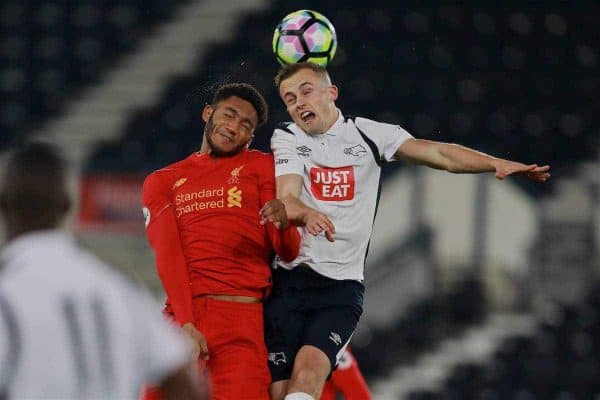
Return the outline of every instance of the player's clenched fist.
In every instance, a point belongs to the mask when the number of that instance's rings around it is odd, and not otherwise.
[[[265,204],[259,212],[261,219],[261,224],[266,224],[264,223],[270,222],[274,224],[276,228],[281,230],[289,228],[289,223],[286,212],[285,207],[281,200],[277,199],[273,199],[265,203]]]
[[[334,242],[335,227],[327,215],[315,210],[311,209],[306,212],[304,219],[304,224],[307,231],[314,236],[324,232],[326,237],[329,242]]]

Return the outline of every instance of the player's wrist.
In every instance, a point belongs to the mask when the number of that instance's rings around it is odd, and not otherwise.
[[[318,216],[319,212],[318,211],[314,209],[306,206],[304,212],[305,222],[308,222],[309,219]]]
[[[292,226],[289,221],[289,220],[286,219],[285,221],[280,221],[279,226],[279,230],[281,231],[285,231],[291,227]]]
[[[188,322],[181,323],[180,325],[183,330],[192,330],[192,329],[196,330],[195,324],[191,321],[186,321]]]
[[[502,159],[497,158],[493,157],[490,156],[489,163],[490,168],[490,172],[497,172],[500,168],[501,170],[501,165],[504,160]]]

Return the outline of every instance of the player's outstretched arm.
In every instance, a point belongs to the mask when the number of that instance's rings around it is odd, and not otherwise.
[[[536,164],[525,164],[508,160],[497,158],[461,145],[438,142],[420,139],[409,139],[402,144],[396,153],[396,157],[417,164],[427,165],[433,168],[444,170],[454,173],[471,173],[494,172],[498,179],[503,179],[510,175],[521,174],[532,180],[539,182],[545,182],[550,176],[550,165],[540,166]]]
[[[299,254],[301,238],[298,231],[294,225],[290,224],[286,211],[285,206],[281,200],[276,198],[276,184],[273,157],[264,159],[265,165],[260,169],[264,172],[259,176],[259,183],[260,201],[261,209],[258,211],[261,219],[261,224],[265,225],[267,233],[273,249],[284,261],[289,262],[293,261]]]
[[[330,242],[334,242],[335,227],[327,215],[312,208],[307,206],[299,199],[302,188],[303,177],[295,174],[287,174],[276,177],[277,196],[285,205],[288,217],[296,226],[304,226],[309,233],[316,236],[324,231],[326,237]]]

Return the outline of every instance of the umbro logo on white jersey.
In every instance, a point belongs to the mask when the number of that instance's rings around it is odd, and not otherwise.
[[[295,148],[299,151],[298,152],[297,154],[301,156],[309,156],[309,153],[313,150],[308,147],[304,145],[302,146],[297,147]]]

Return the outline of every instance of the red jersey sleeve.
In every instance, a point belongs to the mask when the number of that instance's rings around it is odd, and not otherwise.
[[[284,261],[289,262],[293,261],[298,255],[300,250],[300,235],[296,227],[291,222],[287,229],[281,230],[277,229],[272,223],[267,223],[266,227],[268,235],[274,250]],[[259,176],[260,202],[261,209],[266,202],[275,198],[276,194],[274,160],[272,155],[268,155],[264,157],[264,165],[261,169],[262,173]]]
[[[169,194],[170,189],[162,176],[155,172],[147,177],[144,182],[142,199],[143,203],[147,238],[154,252],[157,272],[167,295],[176,321],[181,325],[194,321],[193,315],[192,298],[188,271],[183,252],[178,228],[172,203]]]

